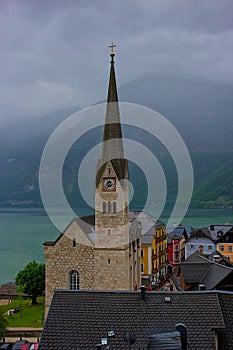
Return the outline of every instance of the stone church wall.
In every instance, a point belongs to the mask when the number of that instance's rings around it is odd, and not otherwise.
[[[58,242],[53,246],[45,246],[46,268],[46,308],[48,309],[51,303],[54,290],[59,289],[70,289],[69,273],[73,270],[77,270],[79,274],[80,284],[80,289],[93,289],[94,281],[94,276],[93,272],[94,268],[94,251],[93,247],[84,245],[77,243],[75,247],[73,247],[73,241],[66,236],[62,235]]]

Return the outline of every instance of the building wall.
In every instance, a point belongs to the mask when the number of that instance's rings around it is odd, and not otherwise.
[[[141,253],[141,271],[142,273],[147,275],[148,274],[152,272],[150,271],[149,273],[149,268],[148,259],[151,259],[151,254],[149,257],[149,247],[147,246],[143,246],[142,245],[141,250],[143,253]],[[151,252],[151,249],[150,250]]]
[[[45,303],[46,307],[46,315],[51,302],[54,290],[59,289],[70,289],[69,273],[73,270],[75,270],[79,273],[80,289],[94,289],[94,276],[93,272],[94,268],[94,248],[90,245],[84,245],[77,242],[75,247],[73,247],[73,240],[63,234],[56,244],[53,246],[45,246],[46,270],[46,299]],[[70,228],[74,230],[74,227]]]
[[[167,233],[164,225],[156,227],[152,244],[151,249],[152,247],[152,276],[153,274],[156,280],[160,275],[164,275],[166,272],[166,264],[168,259],[167,240]]]
[[[190,237],[186,244],[185,249],[185,259],[186,259],[192,254],[196,251],[199,250],[204,254],[211,254],[216,248],[214,242],[210,239],[206,237]]]
[[[232,242],[230,243],[218,243],[217,246],[217,251],[218,251],[223,255],[228,258],[232,263],[233,261],[233,244]]]
[[[95,260],[94,275],[94,289],[101,290],[130,290],[129,265],[129,249],[109,249],[111,250],[97,248],[95,251],[95,255],[94,260]]]

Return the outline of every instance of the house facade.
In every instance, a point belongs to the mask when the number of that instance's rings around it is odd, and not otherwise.
[[[190,236],[187,241],[185,247],[185,259],[186,259],[196,251],[200,251],[201,254],[208,255],[215,251],[215,242],[211,236],[210,231],[206,228],[202,228],[204,229],[196,229],[191,232]]]
[[[216,243],[216,250],[226,257],[229,261],[233,262],[233,226],[231,225],[209,225],[209,230]]]
[[[147,220],[154,220],[146,223],[144,220],[144,225],[142,226],[141,247],[141,264],[142,284],[148,286],[152,286],[153,282],[157,282],[160,276],[164,276],[167,272],[167,265],[168,261],[167,254],[167,236],[166,227],[164,223],[149,216]],[[144,228],[151,227],[146,233]]]

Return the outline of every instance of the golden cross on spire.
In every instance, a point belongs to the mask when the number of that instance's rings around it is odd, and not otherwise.
[[[112,44],[107,47],[111,48],[110,56],[113,57],[115,54],[114,49],[116,46],[112,41]]]

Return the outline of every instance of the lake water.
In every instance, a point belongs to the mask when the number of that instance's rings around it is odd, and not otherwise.
[[[27,209],[21,210],[0,209],[0,285],[9,281],[13,281],[18,271],[22,269],[29,262],[33,260],[40,262],[44,262],[43,243],[44,241],[56,239],[60,232],[55,228],[44,211],[39,209]],[[190,209],[181,223],[186,226],[190,225],[194,227],[204,227],[213,224],[224,224],[226,221],[233,225],[233,211],[216,209]],[[160,219],[166,223],[168,218],[166,211]]]

